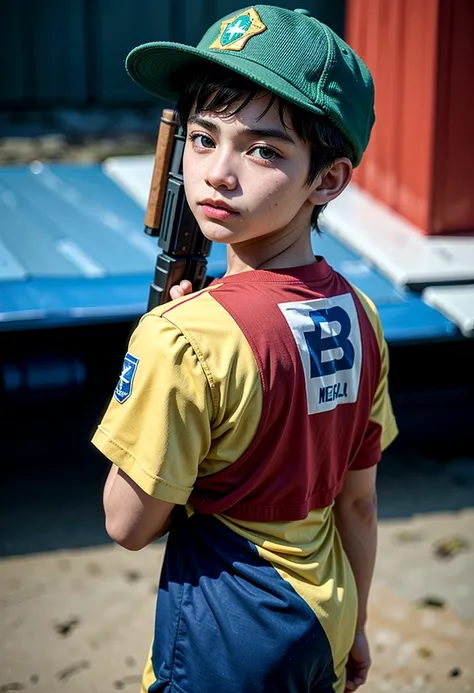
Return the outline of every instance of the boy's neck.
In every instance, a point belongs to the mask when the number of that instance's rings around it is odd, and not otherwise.
[[[227,245],[227,267],[226,276],[258,269],[272,270],[309,265],[317,262],[311,244],[310,233],[293,238],[279,239],[272,242],[267,240],[265,244],[246,245],[242,244]]]

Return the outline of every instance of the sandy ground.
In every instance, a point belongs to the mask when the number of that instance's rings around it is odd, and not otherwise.
[[[26,488],[24,473],[12,474],[0,510],[3,542],[0,564],[0,599],[1,611],[0,692],[21,691],[84,693],[123,690],[138,691],[142,666],[150,643],[157,583],[164,546],[163,541],[138,553],[130,553],[107,542],[101,521],[100,490],[104,471],[85,466],[90,473],[73,485],[74,473],[70,470],[29,473]],[[474,460],[453,460],[442,463],[404,454],[390,456],[380,469],[380,548],[370,607],[370,634],[375,664],[364,693],[401,692],[445,693],[474,690]]]

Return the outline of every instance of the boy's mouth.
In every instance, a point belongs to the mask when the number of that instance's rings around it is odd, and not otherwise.
[[[239,213],[226,203],[222,201],[206,199],[198,203],[205,215],[211,218],[219,219],[221,220],[228,219],[239,214]]]

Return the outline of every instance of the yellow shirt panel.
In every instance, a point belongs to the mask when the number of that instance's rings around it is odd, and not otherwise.
[[[144,316],[131,337],[128,351],[138,360],[130,396],[122,403],[113,397],[92,442],[107,457],[127,474],[148,494],[171,503],[186,504],[197,477],[215,472],[240,458],[252,441],[260,420],[263,396],[258,368],[249,345],[235,322],[206,290],[190,299],[186,298],[157,308]]]
[[[373,302],[361,291],[356,286],[352,285],[364,308],[377,337],[378,342],[381,355],[381,374],[380,379],[373,402],[370,418],[371,421],[381,426],[382,430],[381,443],[382,450],[384,450],[391,444],[398,434],[398,430],[392,407],[388,389],[389,355],[380,320],[377,310]]]

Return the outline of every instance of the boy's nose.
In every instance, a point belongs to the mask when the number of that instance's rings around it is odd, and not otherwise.
[[[211,162],[210,163],[206,178],[207,183],[212,187],[216,189],[222,186],[229,190],[233,190],[237,187],[238,181],[237,176],[230,164],[230,162],[226,157],[222,157]]]

